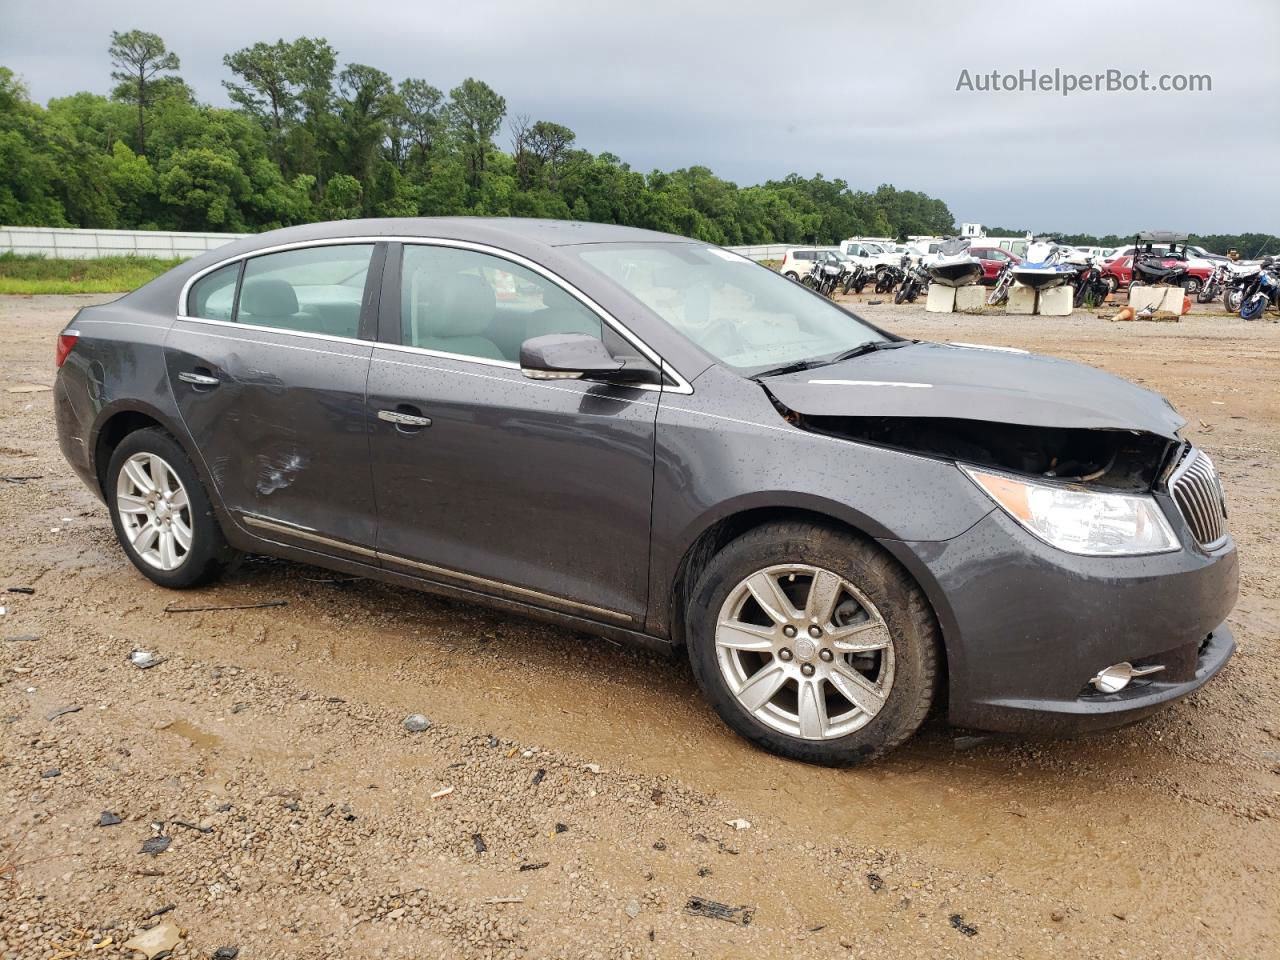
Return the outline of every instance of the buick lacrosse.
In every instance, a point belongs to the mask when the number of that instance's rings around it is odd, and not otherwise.
[[[1125,723],[1200,687],[1228,661],[1235,644],[1224,622],[1237,596],[1237,559],[1213,462],[1178,433],[1184,421],[1162,397],[1093,368],[1014,349],[901,339],[739,255],[701,242],[637,229],[569,222],[459,218],[349,221],[290,228],[235,242],[187,262],[116,302],[82,309],[57,340],[56,419],[61,448],[72,469],[104,500],[125,555],[154,583],[181,589],[211,581],[246,553],[270,554],[556,621],[593,634],[686,653],[710,705],[739,734],[783,756],[835,766],[874,758],[909,738],[933,708],[955,725],[996,731],[1069,733]]]

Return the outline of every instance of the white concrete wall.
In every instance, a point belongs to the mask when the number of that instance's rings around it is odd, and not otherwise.
[[[131,255],[169,259],[191,257],[238,239],[247,234],[103,230],[2,226],[0,230],[0,253],[37,254],[51,258],[76,259]]]
[[[796,248],[812,249],[812,245],[807,247],[803,244],[776,244],[772,245],[734,246],[725,248],[755,261],[770,260],[781,260],[787,249]]]
[[[109,230],[1,226],[0,231],[0,253],[37,254],[52,258],[74,259],[129,255],[164,258],[191,257],[243,237],[248,234]],[[729,247],[733,251],[752,260],[780,260],[788,248],[804,244],[775,244]]]

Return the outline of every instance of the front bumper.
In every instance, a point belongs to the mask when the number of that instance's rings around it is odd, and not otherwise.
[[[936,610],[947,648],[948,718],[955,725],[1002,732],[1067,735],[1122,725],[1142,717],[1166,703],[1195,691],[1219,671],[1235,650],[1234,640],[1224,622],[1238,593],[1238,564],[1233,540],[1209,555],[1188,544],[1178,552],[1144,557],[1108,558],[1075,556],[1045,545],[997,509],[960,537],[941,543],[884,542],[919,579]],[[1135,681],[1117,694],[1101,695],[1087,683],[1100,669],[1125,660],[1137,665],[1165,664],[1166,670]]]

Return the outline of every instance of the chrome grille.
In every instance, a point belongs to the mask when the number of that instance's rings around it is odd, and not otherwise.
[[[1227,535],[1225,498],[1221,484],[1210,457],[1192,446],[1169,478],[1169,490],[1178,508],[1198,543],[1206,549],[1216,547],[1224,541]]]

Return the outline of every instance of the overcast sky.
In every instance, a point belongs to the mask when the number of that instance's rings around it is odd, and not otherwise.
[[[0,63],[17,71],[39,102],[81,90],[109,91],[109,31],[136,28],[158,33],[182,60],[181,74],[203,100],[225,105],[223,54],[260,40],[322,35],[340,52],[340,62],[371,63],[396,78],[420,77],[447,91],[468,75],[484,80],[506,98],[509,112],[568,124],[587,150],[613,152],[641,171],[701,164],[743,186],[794,172],[843,178],[857,189],[888,182],[943,198],[959,221],[1099,234],[1149,228],[1280,233],[1280,55],[1280,2],[1273,0],[992,4],[947,0],[836,0],[830,3],[646,1],[632,3],[511,0],[378,0],[224,0],[212,5],[171,0],[0,0]],[[1211,93],[957,92],[960,73],[1016,72],[1021,68],[1082,73],[1210,74]]]

